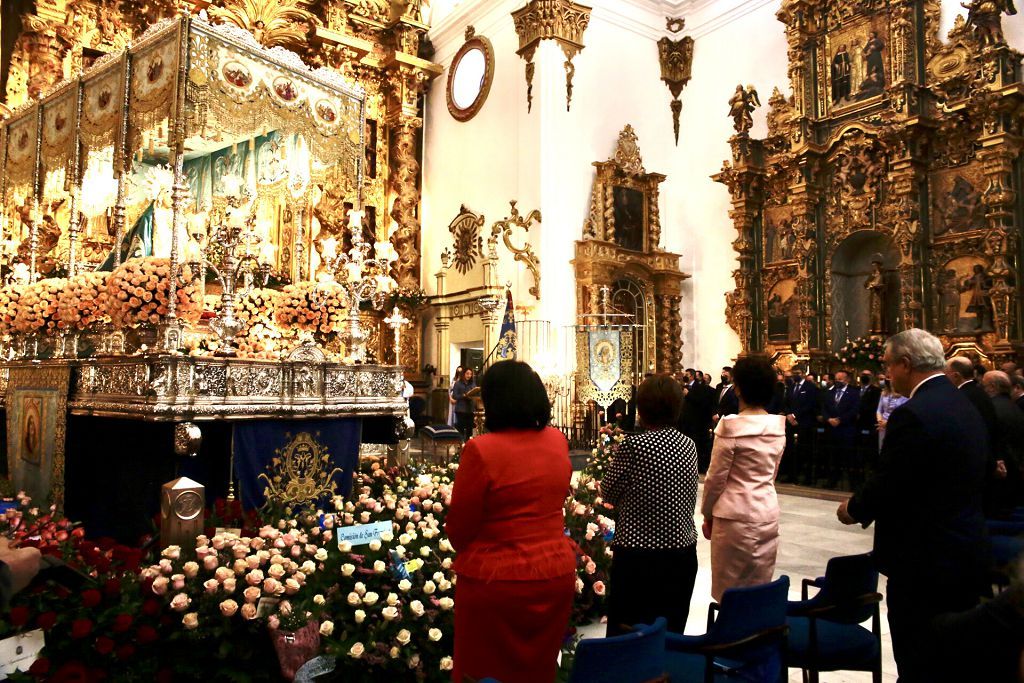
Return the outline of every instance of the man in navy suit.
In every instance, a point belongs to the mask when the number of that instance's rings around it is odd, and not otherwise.
[[[830,488],[836,488],[842,473],[842,469],[851,465],[855,452],[857,436],[857,423],[860,400],[859,391],[849,386],[849,374],[844,371],[839,371],[834,374],[835,381],[824,401],[822,412],[826,425],[826,440],[829,450],[827,474]]]
[[[812,450],[819,411],[819,389],[815,382],[805,378],[802,367],[794,367],[791,371],[792,383],[787,392],[785,404],[787,427],[792,445],[788,454],[792,461],[787,465],[785,456],[780,467],[786,479],[793,481],[809,476],[810,463],[813,456]]]
[[[928,332],[913,328],[888,339],[884,359],[894,391],[910,399],[890,415],[878,469],[852,498],[838,506],[837,517],[845,524],[875,525],[873,558],[880,572],[887,576],[887,609],[900,683],[942,680],[941,673],[929,670],[933,654],[927,649],[933,621],[937,615],[973,609],[986,589],[988,553],[982,502],[988,440],[984,422],[965,395],[957,390],[943,374],[945,359],[941,342]]]

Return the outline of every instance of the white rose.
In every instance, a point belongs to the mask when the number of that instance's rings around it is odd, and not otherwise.
[[[333,633],[334,625],[332,621],[327,620],[321,623],[319,631],[322,636],[329,636]]]
[[[392,646],[389,652],[389,656],[393,659],[397,659],[400,654],[400,649],[396,646]]]
[[[439,605],[442,610],[451,610],[454,605],[454,600],[448,597],[444,597],[439,600]]]
[[[397,605],[399,601],[399,597],[393,593],[389,593],[386,599],[387,606],[393,606]]]
[[[363,601],[365,605],[372,606],[377,602],[379,598],[378,594],[374,592],[367,592],[363,597]]]
[[[438,548],[443,552],[452,552],[453,549],[450,542],[447,538],[441,538],[438,543]]]
[[[421,556],[424,557],[429,557],[431,553],[430,548],[427,546],[422,546],[420,552]]]
[[[182,621],[185,628],[189,630],[192,630],[198,627],[198,614],[194,612],[191,612],[184,615]]]
[[[352,657],[357,659],[361,657],[365,650],[365,646],[360,642],[356,642],[350,649],[348,654]]]
[[[428,632],[429,639],[433,642],[437,642],[441,639],[443,634],[440,629],[435,628],[431,628]]]
[[[442,562],[442,567],[447,570],[451,568],[452,564],[453,564],[451,558],[445,558]]]
[[[398,585],[399,589],[403,592],[408,592],[412,586],[411,582],[407,579],[402,579]]]
[[[354,617],[357,624],[362,624],[365,619],[366,615],[365,611],[361,610],[361,609],[354,612]]]
[[[424,583],[423,591],[426,595],[430,595],[434,593],[436,589],[436,586],[433,581],[429,580]]]
[[[385,572],[387,568],[385,562],[378,560],[374,562],[373,568],[376,573],[380,574]]]
[[[347,563],[342,565],[341,570],[342,574],[347,577],[352,575],[356,569],[354,565]]]
[[[370,551],[375,552],[379,551],[382,545],[380,540],[375,539],[371,541],[368,545]]]
[[[399,644],[404,646],[408,644],[411,639],[411,635],[410,631],[406,629],[402,629],[396,636],[396,639]]]
[[[389,543],[394,540],[394,534],[390,531],[385,531],[381,536],[381,540],[386,543]]]
[[[325,604],[325,599],[323,595],[322,594],[318,594],[314,596],[313,600],[315,604],[319,606]]]
[[[382,611],[382,615],[386,621],[391,621],[398,618],[399,614],[398,609],[393,606],[387,606]]]
[[[328,557],[327,549],[323,548],[318,548],[314,556],[317,561],[326,561]]]
[[[421,601],[417,600],[413,600],[409,605],[410,610],[412,611],[414,615],[418,617],[422,616],[425,612],[425,608]]]
[[[354,592],[350,592],[347,597],[347,603],[351,606],[356,606],[361,604],[361,599],[359,595]]]
[[[366,593],[366,589],[365,585],[361,582],[357,582],[354,587],[354,591],[361,596]]]
[[[403,533],[399,538],[399,543],[402,545],[408,545],[412,539],[407,533]]]
[[[451,656],[446,656],[441,659],[439,666],[440,670],[445,671],[449,671],[453,669],[453,660]]]

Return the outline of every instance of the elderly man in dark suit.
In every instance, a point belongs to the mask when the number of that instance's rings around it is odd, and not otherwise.
[[[788,480],[797,482],[801,478],[809,477],[814,439],[819,411],[819,389],[815,382],[805,377],[802,368],[794,367],[791,372],[792,382],[787,390],[786,401],[786,419],[791,445],[788,455],[792,462],[787,464],[785,456],[780,468]]]
[[[954,386],[965,395],[981,416],[986,428],[988,450],[987,455],[985,495],[983,501],[984,509],[989,517],[997,514],[1000,480],[1005,478],[1006,464],[1006,445],[999,427],[992,399],[976,378],[976,368],[969,359],[958,356],[947,361],[944,372]]]
[[[844,468],[849,468],[853,461],[857,437],[857,422],[860,399],[858,391],[849,386],[849,374],[844,371],[837,371],[834,376],[835,380],[823,403],[822,414],[826,427],[826,443],[829,450],[828,483],[829,488],[837,488]]]
[[[1007,516],[1017,505],[1021,504],[1021,464],[1024,455],[1024,413],[1014,403],[1011,397],[1011,379],[1004,371],[988,371],[982,378],[982,386],[987,395],[991,398],[996,417],[998,435],[1003,446],[1002,459],[992,474],[994,480],[991,487],[991,500],[987,502],[986,511],[990,516],[998,518]]]
[[[843,524],[875,525],[873,558],[880,572],[887,576],[888,617],[900,683],[913,683],[937,680],[929,668],[933,659],[927,647],[930,624],[938,614],[971,610],[987,587],[988,551],[981,503],[985,475],[987,434],[981,416],[943,374],[945,359],[941,342],[928,332],[913,328],[888,339],[884,359],[894,390],[910,399],[890,415],[878,469],[852,498],[840,505],[836,513]]]

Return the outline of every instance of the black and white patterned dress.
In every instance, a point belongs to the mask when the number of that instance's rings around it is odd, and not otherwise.
[[[697,537],[693,519],[697,489],[697,455],[694,442],[673,428],[631,436],[620,445],[601,484],[603,498],[617,508],[616,527],[612,547],[665,550],[686,548],[695,544]]]

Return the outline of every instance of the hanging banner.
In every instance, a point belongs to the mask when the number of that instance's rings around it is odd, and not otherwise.
[[[630,329],[611,326],[604,326],[595,328],[583,327],[577,329],[577,389],[580,400],[584,402],[593,401],[605,408],[617,399],[630,400],[632,387],[632,378],[630,374],[632,366],[632,335]]]

